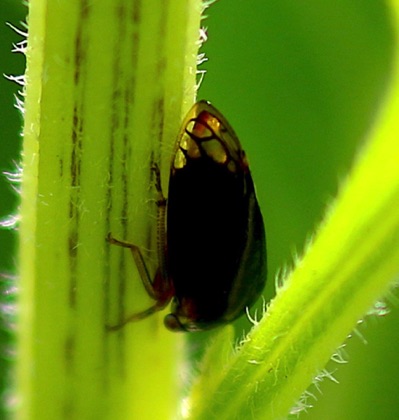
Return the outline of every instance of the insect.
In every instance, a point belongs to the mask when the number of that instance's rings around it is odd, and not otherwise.
[[[142,254],[137,246],[108,237],[109,242],[130,248],[148,294],[155,300],[155,304],[147,310],[130,316],[117,325],[108,327],[109,331],[119,329],[128,322],[140,320],[165,307],[172,300],[171,313],[165,316],[164,324],[171,331],[198,331],[210,329],[223,324],[229,323],[245,313],[245,309],[253,304],[263,290],[267,274],[265,230],[246,156],[235,133],[222,114],[206,101],[200,101],[191,108],[183,122],[177,141],[171,165],[167,201],[162,194],[159,170],[157,166],[153,167],[158,195],[159,230],[158,234],[159,250],[159,267],[153,280],[149,277]],[[166,235],[165,230],[165,213],[166,217]]]

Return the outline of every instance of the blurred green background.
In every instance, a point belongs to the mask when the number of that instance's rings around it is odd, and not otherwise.
[[[267,228],[269,265],[268,295],[273,292],[275,272],[280,268],[292,265],[293,255],[300,253],[339,189],[374,119],[389,76],[391,54],[394,47],[388,12],[383,1],[338,0],[308,1],[221,0],[208,9],[203,25],[208,28],[208,42],[203,46],[209,60],[202,66],[207,72],[198,96],[212,101],[226,116],[234,128],[248,154]],[[311,389],[317,400],[310,397],[307,402],[315,407],[300,415],[301,419],[346,420],[363,420],[380,418],[399,419],[399,310],[397,305],[391,305],[391,314],[383,318],[370,317],[358,328],[367,343],[355,335],[347,341],[345,349],[347,364],[330,363],[328,367],[340,384],[325,379],[320,386],[321,391]]]
[[[25,60],[21,54],[11,54],[12,44],[23,39],[5,24],[9,22],[20,28],[19,22],[26,16],[26,7],[22,6],[21,2],[13,0],[2,0],[0,8],[0,221],[6,219],[8,215],[16,213],[18,198],[2,172],[14,172],[16,167],[14,162],[18,162],[20,157],[22,121],[21,115],[14,107],[15,101],[14,96],[20,88],[17,84],[9,81],[1,75],[20,75],[24,73]],[[13,310],[12,304],[12,282],[8,279],[9,275],[15,274],[16,258],[15,260],[16,235],[14,231],[0,228],[0,279],[0,377],[0,419],[5,418],[4,404],[12,401],[11,390],[6,386],[9,382],[10,365],[14,359],[13,335],[5,326]]]
[[[270,298],[274,292],[274,280],[277,270],[292,265],[293,255],[299,254],[321,220],[328,204],[332,202],[371,126],[389,76],[391,54],[394,47],[388,12],[383,1],[337,0],[309,1],[220,0],[207,10],[203,25],[208,28],[208,40],[202,49],[210,59],[200,67],[208,70],[197,97],[210,100],[230,121],[248,154],[266,224],[268,239],[269,279],[265,297]],[[399,419],[399,356],[398,304],[391,304],[391,314],[383,318],[369,317],[359,328],[367,344],[356,335],[349,339],[345,348],[348,364],[331,363],[328,368],[341,384],[325,380],[320,386],[322,392],[311,390],[318,401],[311,398],[307,401],[315,407],[298,416],[304,419]],[[13,96],[19,86],[0,77],[0,95],[1,105],[0,132],[1,138],[0,171],[11,171],[19,156],[21,119],[18,111],[13,108]],[[24,64],[23,57],[10,53],[12,43],[22,39],[5,25],[6,21],[16,24],[23,19],[26,9],[16,0],[2,0],[0,11],[0,73],[21,75]],[[11,273],[15,264],[15,239],[12,232],[0,229],[0,272]],[[4,177],[0,177],[0,219],[16,210],[17,197]],[[10,337],[2,327],[0,333],[0,386],[4,385],[4,362],[10,359],[5,343]],[[199,334],[193,340],[192,352],[208,336]],[[237,327],[238,332],[249,326],[248,320],[242,319]]]
[[[1,102],[0,123],[0,140],[1,144],[0,161],[0,170],[2,174],[4,171],[11,172],[15,171],[15,162],[19,161],[21,143],[22,139],[20,134],[22,130],[22,118],[19,112],[14,107],[15,101],[14,96],[20,88],[17,84],[6,79],[2,74],[19,76],[24,73],[25,58],[20,54],[11,54],[12,44],[19,41],[23,38],[5,24],[9,22],[20,28],[19,22],[24,19],[26,8],[21,5],[17,2],[9,0],[3,0],[0,9],[0,98]],[[11,232],[6,230],[0,230],[1,268],[2,272],[11,270],[14,266],[14,239],[15,235]],[[17,196],[3,175],[0,175],[0,220],[11,213],[15,213]]]

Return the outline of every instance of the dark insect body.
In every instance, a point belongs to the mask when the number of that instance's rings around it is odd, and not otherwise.
[[[154,279],[149,279],[144,260],[138,247],[109,237],[109,241],[131,249],[147,292],[157,301],[154,306],[145,311],[132,315],[119,324],[108,328],[114,331],[130,321],[139,320],[163,308],[173,299],[171,313],[165,317],[165,326],[172,331],[201,331],[231,322],[245,313],[245,309],[253,304],[263,290],[267,275],[265,230],[246,156],[235,133],[223,116],[209,102],[201,101],[193,106],[184,120],[178,138],[171,166],[167,203],[166,244],[163,219],[159,225],[163,227],[158,234],[161,244],[160,266]],[[166,202],[161,190],[159,170],[154,166],[157,182],[159,217],[164,218]]]

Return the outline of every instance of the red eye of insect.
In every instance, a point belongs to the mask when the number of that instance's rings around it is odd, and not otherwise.
[[[113,326],[108,326],[108,330],[116,330],[130,321],[137,321],[163,308],[172,300],[171,313],[165,317],[165,326],[173,331],[197,331],[209,329],[232,321],[245,313],[245,309],[253,304],[263,290],[267,275],[265,230],[246,156],[234,131],[219,111],[206,101],[200,101],[193,106],[184,120],[177,140],[171,167],[167,201],[163,196],[160,183],[159,169],[155,165],[156,182],[160,223],[159,241],[166,237],[159,256],[160,265],[155,279],[149,279],[144,260],[139,247],[109,237],[110,242],[131,249],[146,289],[156,303],[148,310],[132,315]],[[166,235],[164,220],[167,204]]]

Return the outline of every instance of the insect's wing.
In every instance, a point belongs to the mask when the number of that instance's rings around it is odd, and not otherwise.
[[[260,295],[266,278],[266,249],[263,223],[246,157],[238,139],[232,128],[222,115],[209,102],[201,101],[194,105],[184,121],[178,139],[172,164],[169,184],[167,233],[169,270],[174,283],[176,302],[173,318],[173,325],[186,330],[206,329],[232,320],[243,314],[246,307],[251,305]]]

